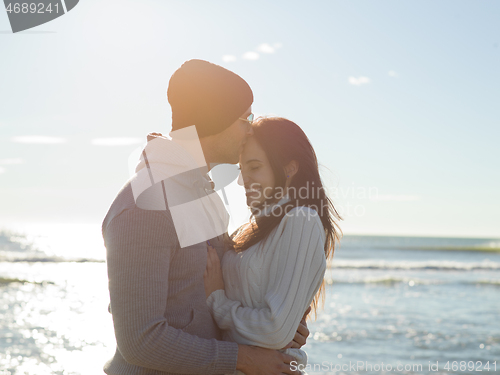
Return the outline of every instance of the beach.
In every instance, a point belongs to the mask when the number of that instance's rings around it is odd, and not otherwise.
[[[500,253],[496,251],[500,243],[499,239],[476,239],[364,236],[345,236],[326,275],[326,298],[324,308],[318,310],[317,320],[308,322],[311,334],[305,349],[309,357],[309,374],[369,374],[390,373],[413,374],[469,374],[480,370],[484,373],[498,373],[500,354],[500,328],[497,322],[500,309]],[[102,365],[114,354],[115,346],[111,316],[108,312],[108,296],[104,245],[97,224],[66,224],[62,225],[33,225],[15,228],[4,228],[0,233],[0,312],[2,323],[0,339],[0,374],[102,374]]]

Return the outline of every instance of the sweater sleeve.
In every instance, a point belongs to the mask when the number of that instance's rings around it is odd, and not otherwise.
[[[164,316],[169,288],[169,269],[173,251],[177,242],[174,227],[165,213],[155,211],[137,210],[128,210],[113,219],[107,228],[104,237],[107,250],[107,260],[111,309],[118,350],[128,363],[146,368],[172,373],[207,374],[217,374],[230,373],[235,372],[238,348],[236,344],[222,341],[203,339],[170,326]]]
[[[266,248],[266,256],[270,257],[271,265],[269,279],[264,300],[266,307],[260,309],[244,307],[241,302],[228,299],[223,289],[215,291],[207,298],[207,303],[215,320],[221,329],[230,330],[231,335],[235,341],[242,344],[253,345],[273,349],[280,349],[287,345],[293,338],[303,314],[312,301],[314,296],[320,288],[326,269],[326,260],[324,250],[325,237],[323,227],[318,215],[313,216],[316,211],[309,209],[302,210],[295,208],[283,218],[278,230],[285,219],[283,231],[276,241],[270,241],[272,248]]]

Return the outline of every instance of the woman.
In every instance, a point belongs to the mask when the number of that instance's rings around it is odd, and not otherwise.
[[[325,194],[320,177],[315,153],[307,137],[297,124],[283,118],[260,118],[253,125],[253,136],[249,138],[240,157],[241,176],[246,190],[247,203],[253,214],[250,222],[240,227],[232,236],[232,250],[225,252],[221,265],[214,249],[208,245],[207,267],[204,278],[208,306],[217,324],[224,332],[224,339],[244,344],[273,349],[283,349],[293,338],[298,325],[305,311],[311,304],[315,312],[320,298],[324,293],[324,277],[327,261],[333,257],[334,247],[341,233],[335,221],[340,218],[331,201]],[[295,366],[300,370],[304,369],[308,357],[302,350],[289,348],[284,351],[297,359]]]

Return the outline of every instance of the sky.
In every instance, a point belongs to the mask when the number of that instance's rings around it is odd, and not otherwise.
[[[482,237],[500,237],[500,22],[500,3],[496,1],[314,1],[249,1],[82,0],[72,11],[50,22],[20,33],[12,34],[6,12],[0,9],[0,223],[100,223],[117,193],[129,177],[129,162],[151,131],[169,134],[172,114],[165,95],[170,76],[185,61],[197,57],[223,66],[242,76],[253,89],[255,114],[283,116],[299,124],[311,140],[320,161],[323,182],[344,220],[339,224],[346,234]],[[247,217],[243,190],[235,182],[226,188],[233,227],[242,223]]]

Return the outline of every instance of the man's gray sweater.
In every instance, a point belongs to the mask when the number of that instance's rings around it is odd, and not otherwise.
[[[220,341],[221,335],[208,310],[204,288],[203,274],[206,267],[207,249],[205,242],[180,249],[170,210],[150,210],[139,208],[134,197],[130,181],[128,181],[117,195],[103,222],[102,231],[107,251],[107,261],[111,310],[117,344],[116,352],[113,358],[105,364],[104,371],[111,375],[216,374],[235,373],[238,349],[236,343]],[[222,259],[223,245],[222,236],[209,239]],[[198,174],[202,185],[207,183],[202,174]],[[192,189],[200,189],[200,184],[194,184]]]

